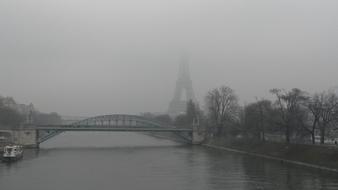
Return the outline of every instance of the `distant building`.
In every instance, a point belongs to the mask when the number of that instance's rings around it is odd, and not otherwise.
[[[174,97],[170,103],[168,109],[168,113],[171,117],[175,117],[186,112],[186,106],[188,101],[191,100],[194,102],[197,102],[194,94],[192,82],[190,75],[188,61],[188,57],[184,56],[181,61],[179,69],[178,80],[177,78],[175,93],[174,92]],[[182,101],[182,97],[183,91],[185,91],[186,99]]]

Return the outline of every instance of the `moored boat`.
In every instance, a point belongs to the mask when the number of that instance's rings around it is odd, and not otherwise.
[[[20,145],[8,145],[3,148],[3,161],[15,161],[22,158],[23,156],[23,147]]]

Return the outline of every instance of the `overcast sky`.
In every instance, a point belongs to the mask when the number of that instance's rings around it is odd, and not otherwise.
[[[197,98],[203,103],[204,97],[208,90],[224,84],[233,88],[240,98],[242,103],[254,101],[256,97],[269,97],[269,88],[290,88],[297,87],[312,92],[320,91],[338,85],[338,0],[94,0],[0,0],[0,94],[4,96],[12,96],[20,103],[33,103],[39,110],[47,112],[55,111],[65,115],[86,116],[115,113],[165,112],[173,96],[180,56],[184,51],[189,54],[192,80]]]

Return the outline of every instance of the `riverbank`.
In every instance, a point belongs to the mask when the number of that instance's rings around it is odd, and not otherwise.
[[[280,143],[268,142],[268,143],[239,140],[231,140],[233,141],[218,139],[214,139],[203,145],[210,148],[215,148],[249,155],[262,157],[264,158],[276,160],[285,163],[289,163],[318,169],[336,172],[338,173],[338,147],[334,146],[305,145],[301,144],[292,144]]]

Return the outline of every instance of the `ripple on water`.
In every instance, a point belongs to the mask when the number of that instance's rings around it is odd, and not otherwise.
[[[299,190],[338,189],[338,180],[337,175],[328,175],[308,169],[260,158],[200,147],[188,146],[135,133],[75,133],[66,133],[43,145],[41,150],[37,151],[31,150],[26,150],[24,160],[10,165],[0,164],[0,179],[1,189],[19,190],[23,189],[34,190],[57,190],[61,189],[84,190],[94,189],[107,190],[115,189],[128,190],[136,189],[141,190],[221,190],[252,190],[261,189],[284,190]]]

